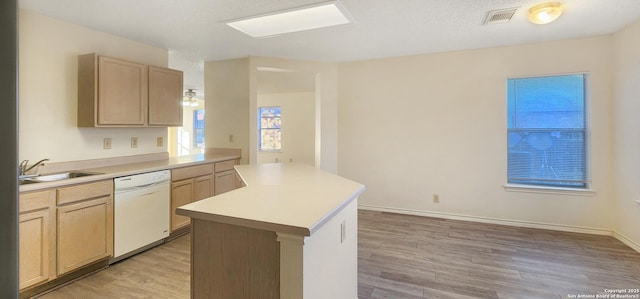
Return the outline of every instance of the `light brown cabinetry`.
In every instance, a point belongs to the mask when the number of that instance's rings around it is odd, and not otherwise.
[[[98,56],[94,54],[87,54],[78,56],[78,126],[82,127],[115,126],[144,126],[146,122],[148,91],[148,80],[147,69],[145,65],[107,57]]]
[[[239,174],[236,171],[235,176],[235,187],[236,189],[241,188],[246,186],[246,185]]]
[[[189,179],[171,183],[171,216],[170,220],[171,226],[171,231],[175,231],[177,229],[185,226],[190,223],[190,218],[188,217],[177,215],[175,212],[176,208],[193,202],[193,195],[194,191],[193,180]]]
[[[57,274],[60,275],[107,257],[113,255],[113,180],[107,180],[98,182],[57,189]]]
[[[217,195],[236,189],[236,175],[234,170],[229,170],[221,172],[215,174],[215,195]]]
[[[149,115],[148,124],[151,126],[182,126],[183,117],[182,108],[182,97],[183,73],[180,71],[159,67],[149,66],[148,70],[149,82],[149,94],[148,103]]]
[[[47,281],[55,277],[55,219],[55,190],[42,191],[22,194],[20,195],[19,210],[19,288],[22,289]]]
[[[78,107],[77,126],[82,127],[130,127],[153,126],[182,126],[182,94],[183,72],[160,67],[148,66],[143,64],[92,54],[78,55]]]
[[[237,175],[234,169],[234,165],[238,164],[240,160],[230,160],[173,169],[171,175],[172,179],[171,190],[171,232],[190,224],[190,218],[175,214],[176,208],[184,205],[238,188],[238,182]]]
[[[239,160],[229,160],[215,163],[215,191],[214,195],[218,195],[238,188],[238,180],[236,172],[234,169],[234,165],[238,164]]]
[[[171,231],[174,231],[189,224],[191,218],[175,214],[176,208],[189,203],[209,197],[214,195],[214,179],[213,174],[214,168],[214,164],[205,164],[201,165],[180,168],[172,170],[171,199]]]

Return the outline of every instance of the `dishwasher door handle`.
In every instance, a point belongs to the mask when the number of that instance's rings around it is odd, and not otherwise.
[[[141,185],[126,187],[117,187],[115,188],[115,192],[116,194],[130,192],[136,191],[142,189],[144,189],[153,188],[154,186],[168,183],[168,181],[160,181],[162,182],[157,182]]]

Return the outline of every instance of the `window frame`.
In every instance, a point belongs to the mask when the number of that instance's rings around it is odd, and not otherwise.
[[[564,73],[507,77],[505,83],[505,97],[506,101],[505,106],[506,114],[505,127],[507,135],[506,142],[506,169],[505,173],[506,177],[504,187],[505,191],[512,192],[517,192],[538,193],[564,195],[586,196],[593,196],[597,193],[593,188],[592,174],[591,169],[592,164],[591,153],[592,148],[591,135],[591,74],[588,72],[575,72],[571,73]],[[579,75],[583,76],[584,133],[584,161],[585,181],[584,186],[562,186],[542,184],[535,184],[517,183],[509,182],[509,147],[508,143],[509,125],[509,81],[513,79],[542,78],[549,77],[571,76],[573,75]]]
[[[257,148],[258,152],[267,153],[281,153],[283,145],[282,138],[282,116],[283,112],[282,106],[274,105],[267,106],[262,106],[258,107],[258,126],[257,130],[258,134],[257,135],[258,141]],[[280,116],[278,117],[280,120],[280,128],[262,128],[262,109],[268,109],[270,108],[279,108],[280,112]],[[278,130],[280,133],[280,149],[262,149],[262,130]]]
[[[205,138],[206,136],[204,131],[206,126],[205,121],[206,121],[205,116],[205,109],[196,109],[194,110],[193,111],[193,147],[196,148],[203,149],[206,147],[206,143]],[[202,139],[203,141],[202,146],[198,146],[198,136],[201,131],[202,135]],[[197,118],[199,113],[201,113],[203,118],[201,122],[202,126],[201,128],[198,124],[199,122]]]

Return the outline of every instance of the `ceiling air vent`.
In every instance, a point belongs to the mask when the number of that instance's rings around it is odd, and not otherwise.
[[[508,23],[512,18],[518,8],[516,7],[517,8],[512,8],[495,10],[489,11],[486,18],[484,23],[485,25],[496,24]]]

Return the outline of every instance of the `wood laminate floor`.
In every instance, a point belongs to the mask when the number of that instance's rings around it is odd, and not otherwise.
[[[174,240],[114,264],[106,269],[45,294],[39,298],[54,299],[87,299],[162,298],[170,299],[189,298],[190,292],[190,242],[189,235],[185,235]]]
[[[640,289],[640,254],[612,237],[523,228],[368,211],[360,210],[359,215],[359,278],[358,295],[360,299],[379,298],[459,298],[566,298],[604,294],[611,289]],[[107,269],[42,296],[43,299],[62,298],[189,298],[189,236],[185,236],[111,266]],[[640,294],[629,298],[640,299]]]

